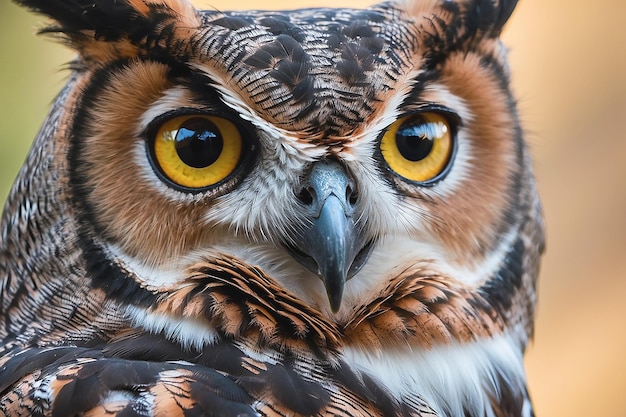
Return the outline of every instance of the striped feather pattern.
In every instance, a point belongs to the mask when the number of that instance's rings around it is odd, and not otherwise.
[[[515,6],[515,0],[420,0],[383,3],[367,9],[310,9],[287,12],[233,12],[197,11],[186,0],[15,0],[20,4],[55,21],[45,32],[55,34],[79,53],[68,83],[55,102],[8,199],[0,226],[0,416],[110,416],[459,417],[532,417],[523,368],[523,352],[533,331],[536,277],[543,246],[543,226],[530,163],[508,83],[507,61],[497,38]],[[330,161],[348,185],[344,198],[365,242],[355,253],[360,263],[346,280],[343,304],[329,309],[320,274],[295,258],[294,235],[317,221],[321,211],[302,217],[307,196],[317,197],[303,185],[318,159]],[[156,173],[148,148],[162,122],[183,115],[224,117],[241,131],[243,155],[232,173],[206,189],[177,188]],[[454,150],[440,179],[417,183],[397,175],[381,154],[381,138],[398,117],[423,111],[438,113],[450,122]]]

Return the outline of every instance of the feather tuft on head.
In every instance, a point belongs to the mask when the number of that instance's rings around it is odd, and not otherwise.
[[[196,9],[186,0],[16,0],[16,2],[36,12],[52,18],[56,23],[43,29],[40,33],[57,34],[72,48],[78,51],[85,62],[107,62],[122,58],[131,58],[145,54],[149,49],[152,53],[171,48],[175,44],[177,39],[187,39],[200,24]]]

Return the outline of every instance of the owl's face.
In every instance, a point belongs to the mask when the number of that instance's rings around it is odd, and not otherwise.
[[[213,11],[197,12],[182,1],[162,10],[157,2],[134,13],[164,20],[160,27],[119,34],[127,27],[107,28],[90,42],[70,35],[81,54],[67,94],[71,106],[63,116],[59,139],[69,162],[71,195],[84,227],[106,254],[131,272],[141,286],[159,288],[180,286],[187,268],[207,257],[226,254],[258,267],[312,307],[347,319],[356,306],[401,272],[421,266],[450,277],[461,287],[477,287],[494,274],[518,232],[520,186],[525,165],[525,152],[513,102],[506,83],[508,72],[497,36],[500,23],[474,31],[456,27],[463,4],[424,1],[374,6],[366,11],[312,9],[278,15],[271,12],[222,13]]]
[[[412,276],[436,277],[444,288],[486,307],[480,310],[501,328],[508,322],[530,333],[534,300],[534,283],[540,251],[541,221],[529,160],[508,82],[505,52],[497,37],[516,3],[481,1],[426,1],[383,3],[365,10],[314,9],[285,12],[237,12],[197,11],[184,0],[116,3],[115,13],[100,6],[85,10],[68,5],[30,5],[55,17],[65,39],[79,52],[70,81],[60,97],[40,140],[47,141],[36,158],[49,160],[38,169],[57,173],[45,185],[62,204],[84,254],[88,274],[96,274],[101,262],[113,264],[125,283],[107,277],[100,279],[108,291],[129,283],[150,293],[160,294],[188,286],[189,271],[200,262],[226,257],[262,271],[283,290],[339,325],[355,320],[355,312],[383,294],[394,294],[396,284]]]

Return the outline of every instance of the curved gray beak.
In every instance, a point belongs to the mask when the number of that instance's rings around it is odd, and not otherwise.
[[[373,246],[371,242],[366,240],[364,231],[357,223],[355,216],[355,207],[358,197],[354,183],[340,164],[332,160],[322,160],[313,164],[311,170],[302,183],[300,192],[298,196],[305,208],[305,222],[293,240],[295,246],[287,246],[294,258],[322,279],[324,283],[332,311],[337,312],[340,308],[345,284],[365,263]]]

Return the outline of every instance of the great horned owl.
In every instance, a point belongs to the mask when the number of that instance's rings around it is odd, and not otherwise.
[[[522,357],[532,333],[537,272],[543,245],[542,219],[529,156],[510,89],[506,53],[498,37],[515,6],[516,0],[414,0],[383,3],[365,9],[310,9],[285,12],[243,12],[199,11],[184,0],[17,0],[21,4],[55,20],[48,30],[78,52],[67,85],[60,93],[9,196],[2,219],[0,249],[0,414],[58,416],[532,416]]]

